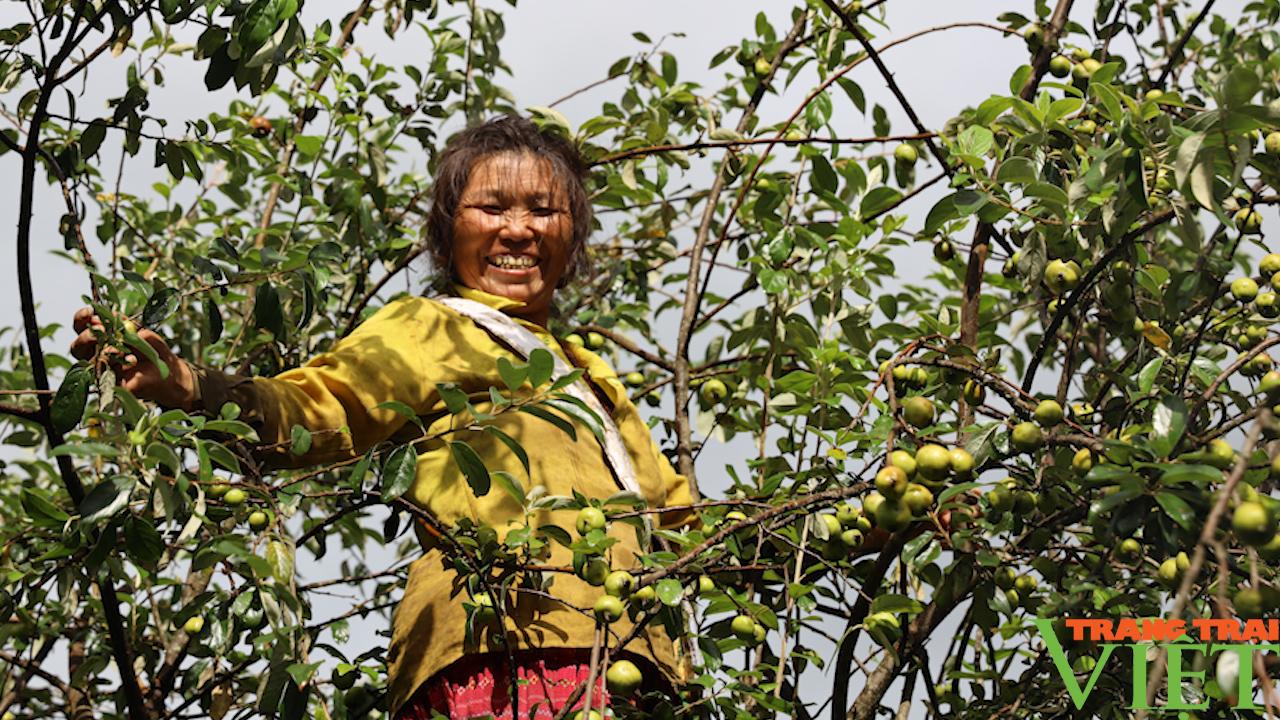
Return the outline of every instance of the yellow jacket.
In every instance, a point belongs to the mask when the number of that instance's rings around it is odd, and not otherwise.
[[[523,362],[473,322],[442,305],[414,296],[389,303],[332,348],[300,367],[269,378],[238,378],[198,368],[202,404],[215,412],[225,401],[236,401],[265,444],[278,443],[286,449],[295,423],[315,432],[347,428],[350,432],[319,432],[307,454],[296,458],[283,449],[262,455],[267,467],[301,467],[354,458],[383,441],[402,442],[419,436],[418,428],[390,409],[375,409],[378,404],[395,399],[416,411],[429,435],[447,430],[454,419],[440,397],[436,383],[455,383],[479,410],[489,409],[489,387],[504,388],[495,363],[500,356]],[[463,440],[476,450],[490,471],[504,470],[521,480],[527,490],[543,485],[549,495],[605,498],[619,492],[595,436],[579,424],[576,441],[551,423],[524,412],[506,412],[491,422],[521,443],[531,464],[527,478],[518,457],[489,432],[463,431],[420,446],[416,480],[405,497],[432,513],[448,527],[465,517],[493,526],[501,536],[524,522],[520,504],[495,485],[486,496],[476,498],[451,455],[447,440]],[[481,633],[473,645],[465,644],[465,611],[461,602],[471,600],[451,564],[421,531],[426,554],[411,565],[404,596],[395,614],[389,651],[389,705],[392,715],[426,679],[468,653],[498,650],[493,632]],[[571,365],[585,368],[587,381],[602,394],[626,445],[650,508],[690,503],[688,484],[662,455],[615,372],[598,355],[579,347],[560,344],[544,327],[517,319]],[[588,613],[602,592],[569,573],[555,573],[549,598],[517,590],[511,595],[507,632],[519,648],[587,648],[593,644],[595,623]],[[672,641],[655,622],[626,649],[651,660],[674,683],[684,679]],[[637,543],[633,526],[611,522],[608,533],[619,541],[608,550],[613,569],[636,569]],[[502,311],[522,306],[520,302],[459,286],[456,293]],[[554,524],[572,531],[575,510],[535,512],[530,527]],[[573,553],[554,541],[547,566],[569,567]],[[668,512],[660,521],[668,527],[683,521],[688,515]],[[626,616],[611,626],[620,637],[631,629]]]

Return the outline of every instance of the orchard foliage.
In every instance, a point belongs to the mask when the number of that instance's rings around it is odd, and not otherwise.
[[[534,412],[569,429],[591,427],[590,414],[561,397],[544,356],[501,368],[504,386],[483,397],[448,396],[459,423],[449,439],[474,492],[508,492],[526,508],[583,508],[578,529],[439,527],[469,585],[472,623],[500,617],[512,591],[553,586],[555,573],[537,565],[548,542],[572,546],[576,572],[602,582],[601,627],[624,611],[680,633],[696,667],[692,684],[659,717],[870,717],[906,703],[940,718],[1127,716],[1129,671],[1105,671],[1078,714],[1032,618],[1271,615],[1277,607],[1275,462],[1280,375],[1271,369],[1280,267],[1261,232],[1280,198],[1280,1],[1254,0],[1226,17],[1199,0],[1057,1],[901,38],[881,22],[884,2],[808,1],[712,58],[724,81],[709,88],[682,79],[682,57],[639,32],[640,52],[603,69],[600,114],[572,123],[551,106],[528,112],[577,140],[594,165],[595,274],[563,298],[554,329],[602,346],[652,414],[677,466],[702,489],[697,520],[681,532],[661,531],[642,568],[610,568],[604,522],[644,523],[631,498],[560,498],[486,470],[466,440],[498,412]],[[390,613],[404,581],[404,563],[372,564],[366,553],[379,544],[416,556],[410,524],[434,520],[399,498],[412,477],[414,445],[385,445],[348,464],[264,475],[247,449],[258,440],[231,405],[208,417],[146,406],[118,387],[107,363],[75,364],[48,338],[66,320],[36,312],[31,254],[58,251],[83,269],[81,281],[114,342],[150,355],[137,327],[160,331],[183,358],[256,375],[273,375],[323,350],[396,293],[416,260],[435,155],[459,123],[517,109],[503,83],[503,13],[493,4],[408,0],[325,4],[334,20],[308,21],[300,0],[42,1],[0,28],[0,159],[11,171],[22,326],[0,365],[5,453],[0,485],[0,712],[7,717],[378,717],[386,680],[383,642],[353,653],[348,620]],[[923,127],[891,69],[935,32],[966,32],[1026,48],[1026,64],[1009,69],[1008,93],[974,98],[942,127]],[[228,108],[182,119],[156,115],[148,99],[178,76],[237,91]],[[419,64],[395,67],[357,49],[356,38],[377,35],[423,48]],[[1206,679],[1193,690],[1225,718],[1231,684],[1202,656]],[[800,90],[794,112],[762,117],[759,101],[788,87]],[[321,594],[343,584],[355,600],[342,614],[313,613]],[[932,272],[920,284],[903,284],[894,263],[931,256]],[[722,468],[698,452],[726,441],[750,450]],[[1098,648],[1067,642],[1069,661],[1087,677]],[[635,685],[634,666],[606,668],[619,698]],[[37,195],[62,205],[60,220],[32,216]],[[135,179],[138,162],[164,169],[156,183]],[[112,94],[106,108],[77,100],[105,86]],[[311,433],[295,427],[291,450],[305,452]]]

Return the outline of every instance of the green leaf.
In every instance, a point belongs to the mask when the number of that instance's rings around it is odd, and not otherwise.
[[[1252,69],[1252,65],[1243,63],[1234,66],[1228,73],[1224,81],[1223,92],[1224,105],[1233,108],[1247,105],[1253,97],[1261,88],[1256,72]]]
[[[82,517],[82,522],[91,524],[112,516],[126,506],[136,484],[134,477],[127,475],[117,475],[98,484],[86,495],[80,504],[79,511]]]
[[[62,435],[73,429],[81,422],[87,402],[89,387],[93,376],[90,368],[83,364],[76,364],[69,369],[57,391],[50,408],[50,418],[56,431]]]
[[[897,189],[886,186],[882,186],[873,189],[864,196],[860,206],[860,215],[864,218],[877,215],[891,207],[902,198],[902,193]]]
[[[492,425],[488,425],[484,427],[485,431],[496,437],[514,453],[521,463],[527,477],[529,476],[530,470],[530,464],[528,455],[520,443],[503,431],[497,427]]]
[[[308,682],[314,674],[317,669],[324,663],[315,661],[314,663],[294,663],[288,666],[287,671],[290,676],[296,685],[301,686]]]
[[[549,350],[541,348],[535,348],[530,354],[528,365],[528,375],[530,384],[536,388],[540,387],[550,379],[554,371],[554,357]]]
[[[1185,404],[1181,397],[1174,395],[1170,395],[1163,398],[1153,412],[1152,422],[1153,434],[1151,446],[1159,457],[1167,457],[1178,443],[1186,427],[1187,411]]]
[[[141,325],[148,327],[153,327],[163,322],[176,310],[180,302],[181,295],[175,288],[161,287],[152,294],[145,306],[141,318]]]
[[[295,424],[291,429],[291,438],[290,453],[296,456],[303,456],[311,449],[312,443],[312,435],[310,431],[301,425]]]
[[[451,414],[457,415],[467,410],[469,403],[468,395],[454,383],[437,383],[436,388],[447,408]]]
[[[388,409],[416,425],[420,430],[424,427],[421,419],[412,407],[402,402],[393,400],[383,402],[376,405],[376,409]]]
[[[906,596],[888,593],[877,596],[873,601],[871,607],[871,612],[907,613],[913,615],[922,612],[925,607],[919,602]]]
[[[506,471],[495,471],[490,475],[497,483],[499,487],[511,497],[522,507],[527,506],[527,497],[522,485],[518,479]]]
[[[1182,498],[1172,492],[1163,491],[1156,493],[1155,499],[1168,516],[1184,529],[1191,530],[1195,529],[1196,521],[1196,513]]]
[[[1144,365],[1140,371],[1138,376],[1140,392],[1145,395],[1150,392],[1159,373],[1163,365],[1163,357],[1157,357]]]
[[[40,491],[30,488],[23,488],[21,492],[21,503],[24,510],[29,517],[37,521],[44,521],[48,524],[61,525],[69,519],[69,515],[54,504]]]
[[[283,313],[279,296],[277,290],[271,282],[263,282],[258,287],[255,294],[254,311],[254,317],[255,327],[267,330],[273,334],[277,340],[284,340],[284,328]]]
[[[280,583],[287,587],[292,583],[294,572],[294,550],[290,544],[281,540],[271,540],[267,545],[265,558],[270,567],[271,575]]]
[[[679,581],[671,578],[665,578],[657,582],[655,587],[655,591],[658,598],[662,603],[670,607],[674,607],[679,605],[684,594],[684,587]]]
[[[404,445],[394,450],[382,464],[380,483],[383,502],[389,502],[401,496],[412,486],[417,474],[417,453],[412,445]]]
[[[316,136],[299,135],[294,137],[294,144],[301,153],[308,156],[317,156],[321,149],[323,144],[323,138]]]
[[[520,411],[533,415],[551,423],[569,435],[572,440],[576,441],[577,437],[576,429],[571,423],[539,406],[530,405],[519,408]]]
[[[482,497],[489,492],[491,485],[491,480],[489,472],[481,459],[474,449],[464,442],[453,441],[449,443],[452,456],[467,480],[475,496]]]
[[[132,559],[139,564],[146,567],[154,566],[163,556],[165,545],[163,539],[153,523],[135,516],[129,516],[124,525],[124,533],[127,551]]]
[[[497,366],[499,374],[507,388],[513,392],[522,387],[527,377],[529,369],[527,365],[522,365],[518,366],[514,364],[506,357],[499,357],[497,360]]]

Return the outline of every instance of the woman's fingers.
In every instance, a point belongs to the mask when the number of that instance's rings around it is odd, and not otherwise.
[[[87,360],[93,357],[97,349],[97,339],[91,329],[86,329],[79,333],[72,343],[70,350],[74,357],[81,360]]]
[[[82,307],[73,315],[73,329],[79,333],[89,328],[91,324],[96,324],[101,327],[101,321],[97,317],[92,308],[88,307]]]

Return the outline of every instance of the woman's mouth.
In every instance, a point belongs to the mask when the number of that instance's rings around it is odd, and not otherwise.
[[[527,255],[502,254],[487,257],[489,264],[504,270],[526,270],[537,266],[537,258]]]

